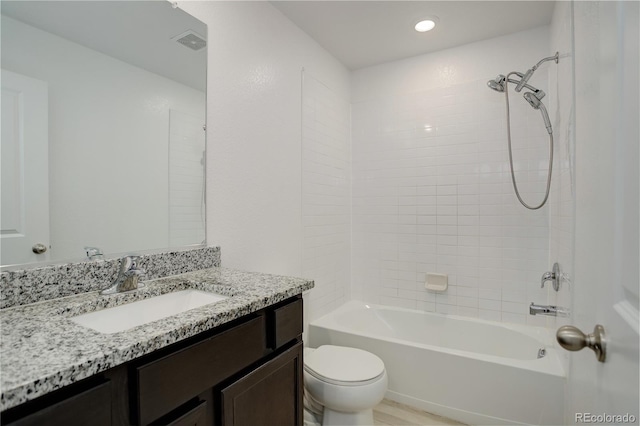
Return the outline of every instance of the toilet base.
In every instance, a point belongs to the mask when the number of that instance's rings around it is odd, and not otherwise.
[[[303,425],[306,426],[322,426],[321,423],[321,419],[322,417],[309,411],[306,407],[304,410]]]
[[[324,407],[322,426],[336,426],[340,425],[347,426],[369,426],[373,425],[373,410],[369,409],[357,412],[349,413],[341,412],[332,410]]]

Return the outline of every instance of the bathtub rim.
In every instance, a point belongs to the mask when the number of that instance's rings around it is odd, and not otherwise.
[[[473,358],[481,361],[501,364],[549,375],[566,378],[567,374],[561,361],[561,354],[554,345],[554,340],[553,330],[542,327],[509,323],[504,323],[463,316],[428,312],[413,309],[367,303],[356,300],[351,300],[321,317],[309,322],[309,333],[312,327],[338,331],[346,334],[391,342],[449,354],[456,357]],[[362,309],[376,309],[402,311],[429,316],[444,317],[467,322],[474,322],[517,332],[525,335],[539,342],[546,350],[546,354],[543,358],[517,359],[449,348],[385,336],[382,337],[373,333],[351,329],[335,320],[335,316],[339,314]]]

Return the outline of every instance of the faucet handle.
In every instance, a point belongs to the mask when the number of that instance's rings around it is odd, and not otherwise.
[[[561,274],[559,265],[556,261],[553,266],[553,270],[550,272],[546,272],[542,275],[541,280],[541,288],[544,288],[546,282],[551,280],[553,288],[556,292],[559,291]]]
[[[542,275],[541,280],[541,288],[544,288],[546,282],[549,281],[553,281],[555,278],[553,272],[546,272]]]
[[[141,256],[134,255],[124,257],[129,260],[127,268],[123,273],[127,276],[141,275],[146,273],[145,269],[138,267],[138,262]],[[123,264],[125,261],[123,258]]]
[[[137,263],[139,256],[137,255],[126,255],[121,258],[120,263],[120,272],[123,273],[127,271],[132,269],[136,269]]]

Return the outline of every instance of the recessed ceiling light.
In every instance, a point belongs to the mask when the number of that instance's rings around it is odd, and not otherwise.
[[[436,20],[432,18],[430,19],[423,20],[415,24],[415,30],[419,32],[426,32],[432,30],[436,25]]]

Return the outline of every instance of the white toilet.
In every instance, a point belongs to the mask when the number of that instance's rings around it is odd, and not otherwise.
[[[305,426],[320,425],[326,426],[343,425],[373,425],[373,407],[383,400],[387,388],[388,380],[384,365],[381,359],[375,355],[360,349],[328,345],[323,345],[316,349],[304,348]]]

